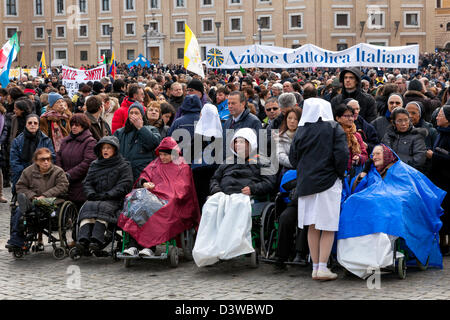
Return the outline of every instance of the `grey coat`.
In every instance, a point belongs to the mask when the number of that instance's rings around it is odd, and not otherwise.
[[[380,142],[384,137],[388,128],[392,127],[392,125],[390,121],[384,116],[381,116],[371,122],[370,124],[374,127],[377,133],[378,139]]]
[[[386,145],[392,149],[400,158],[402,161],[420,171],[424,169],[426,158],[426,153],[425,138],[426,134],[425,129],[414,128],[411,126],[407,132],[403,133],[398,132],[392,127],[388,129],[382,141]]]

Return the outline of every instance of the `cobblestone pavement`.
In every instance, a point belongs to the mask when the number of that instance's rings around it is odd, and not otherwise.
[[[394,273],[381,276],[380,289],[368,289],[366,282],[360,279],[347,276],[340,269],[338,281],[320,282],[311,280],[309,268],[290,267],[287,272],[275,275],[273,266],[261,263],[258,269],[250,269],[250,258],[242,258],[217,264],[211,267],[199,268],[192,262],[181,262],[178,268],[172,269],[163,261],[138,261],[129,268],[125,268],[123,262],[115,262],[110,258],[84,257],[76,262],[68,258],[60,261],[53,259],[51,247],[47,247],[45,252],[33,253],[20,260],[15,259],[4,247],[9,235],[9,204],[0,204],[0,299],[153,299],[189,299],[202,300],[206,299],[255,300],[278,299],[346,299],[450,299],[450,258],[444,258],[444,270],[430,269],[424,272],[409,268],[406,280],[400,280]],[[79,288],[73,280],[77,270],[81,273]],[[10,198],[7,188],[5,197]]]

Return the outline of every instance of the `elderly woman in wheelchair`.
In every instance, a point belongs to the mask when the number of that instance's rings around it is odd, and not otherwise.
[[[273,191],[276,181],[275,173],[270,170],[268,161],[257,154],[257,139],[253,129],[245,128],[237,131],[231,142],[230,147],[234,154],[233,159],[229,159],[217,169],[211,181],[210,186],[212,196],[209,197],[202,210],[202,216],[193,252],[194,259],[198,267],[211,265],[220,260],[228,260],[238,256],[255,252],[251,240],[252,214],[251,197],[258,197],[265,196]]]
[[[11,237],[8,241],[6,247],[9,251],[20,250],[24,247],[26,239],[24,238],[24,234],[20,224],[22,216],[27,214],[39,207],[49,204],[63,203],[65,200],[56,199],[63,197],[68,191],[69,184],[64,170],[52,163],[52,151],[47,148],[41,148],[36,150],[33,156],[33,164],[23,171],[16,185],[18,206],[16,209],[12,218],[12,227]]]

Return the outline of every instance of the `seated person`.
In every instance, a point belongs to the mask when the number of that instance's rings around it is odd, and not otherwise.
[[[65,173],[63,169],[57,166],[52,164],[52,151],[47,148],[41,148],[36,150],[33,156],[33,164],[23,171],[16,185],[17,199],[19,205],[12,218],[12,232],[6,248],[10,249],[21,248],[24,244],[24,240],[19,229],[19,222],[22,215],[29,212],[33,209],[33,200],[41,200],[47,198],[60,198],[68,192],[69,184]]]
[[[154,256],[154,246],[161,244],[174,238],[186,230],[197,228],[200,220],[200,210],[196,195],[192,172],[190,167],[180,155],[180,150],[175,140],[171,137],[165,137],[156,150],[157,158],[148,165],[141,174],[136,184],[136,188],[144,188],[149,191],[151,204],[147,203],[144,215],[141,209],[134,213],[129,202],[133,204],[133,194],[127,200],[127,208],[120,217],[117,225],[130,234],[130,246],[122,253],[134,257],[138,256],[147,257]],[[140,193],[136,192],[137,201],[144,201],[138,198]]]
[[[363,172],[356,178],[353,187],[353,193],[343,202],[339,225],[337,252],[338,263],[359,277],[364,278],[370,275],[369,268],[384,268],[393,264],[393,241],[398,237],[404,239],[409,257],[414,257],[423,265],[437,266],[442,268],[442,257],[439,246],[438,236],[442,223],[439,218],[442,213],[441,204],[446,193],[437,187],[423,174],[402,162],[386,145],[379,145],[374,148],[372,157],[373,161],[368,161]]]
[[[213,264],[220,259],[230,259],[237,256],[254,252],[251,241],[251,214],[252,210],[249,196],[258,197],[266,196],[272,192],[275,186],[276,180],[275,172],[267,168],[269,164],[268,160],[257,155],[257,139],[253,130],[249,128],[243,128],[236,132],[230,144],[230,148],[234,155],[231,159],[227,159],[225,164],[220,165],[212,179],[210,185],[212,195],[203,206],[200,224],[193,253],[194,260],[199,267]]]
[[[84,192],[88,200],[83,206],[79,214],[80,227],[77,239],[77,248],[82,251],[89,249],[95,252],[99,250],[104,243],[104,236],[108,223],[116,224],[121,210],[123,206],[123,200],[127,194],[131,191],[133,183],[133,173],[129,162],[125,160],[119,152],[120,147],[118,139],[113,136],[108,136],[101,139],[95,146],[94,151],[98,159],[92,162],[90,166],[86,177],[83,183]]]

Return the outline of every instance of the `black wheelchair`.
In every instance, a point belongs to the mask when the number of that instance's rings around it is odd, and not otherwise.
[[[118,255],[121,251],[123,245],[123,241],[122,230],[115,224],[109,223],[107,227],[105,232],[104,243],[96,250],[88,249],[90,248],[81,249],[76,246],[70,249],[69,254],[70,258],[75,261],[80,259],[84,256],[87,257],[94,256],[98,258],[105,257],[112,257],[114,261],[119,261]],[[79,216],[77,220],[75,225],[76,233],[78,234],[80,226]],[[110,249],[108,249],[108,245],[112,245]]]
[[[74,224],[77,218],[78,212],[77,208],[73,202],[60,199],[56,199],[52,205],[44,205],[35,204],[30,211],[23,213],[19,221],[19,230],[24,240],[24,244],[22,247],[10,248],[8,250],[15,258],[19,259],[32,252],[44,251],[44,248],[40,249],[39,239],[42,234],[48,237],[48,243],[52,245],[54,258],[60,260],[64,259],[68,254],[70,245],[74,242]],[[11,213],[14,214],[17,208],[15,196],[11,205]]]

